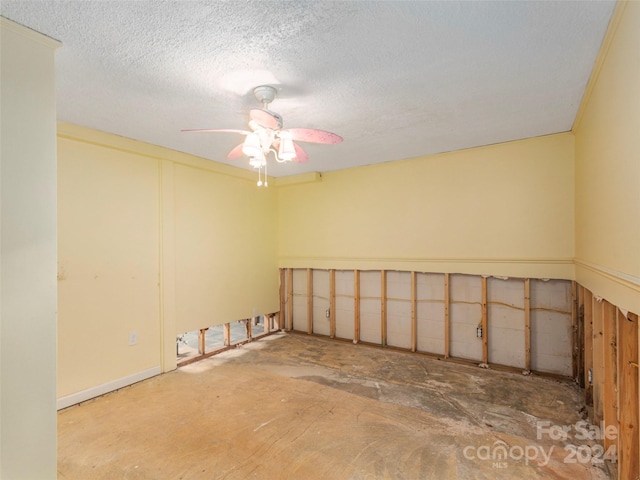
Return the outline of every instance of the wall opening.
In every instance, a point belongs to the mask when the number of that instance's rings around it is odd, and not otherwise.
[[[204,328],[179,334],[176,338],[176,347],[177,365],[182,366],[248,342],[254,339],[273,333],[279,329],[278,314],[260,315],[255,317]]]
[[[485,366],[494,365],[571,377],[574,369],[574,328],[577,323],[574,306],[573,283],[567,280],[556,280],[490,277],[478,275],[394,271],[326,270],[300,268],[282,270],[281,305],[286,306],[286,325],[289,330],[382,346],[387,346],[447,358],[451,357]]]

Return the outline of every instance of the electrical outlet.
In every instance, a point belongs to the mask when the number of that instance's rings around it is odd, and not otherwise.
[[[137,332],[135,331],[131,331],[129,334],[129,345],[132,346],[137,344]]]
[[[325,317],[328,318],[330,318],[330,309],[326,309],[325,313]]]

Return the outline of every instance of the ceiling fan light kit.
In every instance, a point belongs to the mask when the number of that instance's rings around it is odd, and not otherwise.
[[[278,157],[284,161],[289,161],[293,160],[296,156],[294,145],[291,137],[291,133],[287,131],[282,131],[280,134],[280,143],[278,151]]]
[[[255,133],[251,133],[247,135],[242,148],[242,153],[249,157],[257,157],[262,155],[262,149],[260,140],[259,136]]]
[[[251,131],[230,129],[212,129],[182,130],[186,132],[198,132],[202,133],[213,132],[239,133],[245,135],[245,141],[231,150],[227,156],[227,160],[233,160],[244,155],[249,157],[249,166],[258,169],[258,186],[267,186],[267,156],[271,152],[278,163],[295,162],[303,163],[308,161],[308,156],[304,150],[293,141],[323,144],[337,144],[343,141],[342,137],[334,133],[321,130],[300,128],[288,129],[283,129],[283,121],[280,115],[268,109],[269,104],[276,98],[277,91],[273,86],[263,85],[254,88],[253,92],[255,97],[262,105],[262,109],[251,109],[249,113],[250,119],[248,123]],[[262,181],[262,169],[266,180]]]

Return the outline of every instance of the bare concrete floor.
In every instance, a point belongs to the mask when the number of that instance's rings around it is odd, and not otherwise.
[[[59,412],[58,424],[58,478],[71,480],[114,479],[458,479],[608,479],[604,465],[589,462],[587,452],[598,460],[601,456],[592,441],[576,439],[576,425],[582,418],[579,392],[573,384],[550,379],[493,371],[431,359],[422,356],[347,344],[299,334],[277,334]],[[566,439],[553,440],[539,422],[570,428]],[[583,443],[579,456],[571,452]]]

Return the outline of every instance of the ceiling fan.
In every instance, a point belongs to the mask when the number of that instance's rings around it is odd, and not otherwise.
[[[283,163],[291,161],[302,163],[307,162],[309,157],[305,151],[293,141],[323,144],[337,144],[342,142],[343,138],[335,133],[314,129],[297,128],[283,129],[283,121],[280,115],[268,109],[269,104],[275,99],[277,91],[273,86],[263,85],[254,88],[253,92],[256,98],[262,105],[262,109],[250,109],[250,120],[248,124],[251,130],[227,129],[190,129],[181,131],[204,133],[215,132],[238,133],[246,136],[245,141],[231,150],[227,156],[227,160],[233,160],[245,155],[249,158],[249,162],[251,166],[258,169],[258,187],[263,185],[261,177],[262,168],[264,168],[265,178],[264,186],[267,186],[267,155],[273,152],[276,162]]]

